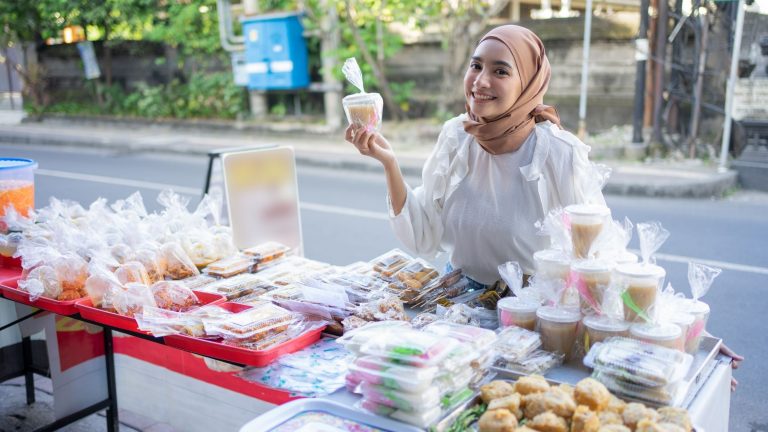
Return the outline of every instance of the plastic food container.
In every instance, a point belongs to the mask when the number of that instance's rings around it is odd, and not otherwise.
[[[546,249],[534,253],[533,257],[536,269],[536,276],[551,279],[559,279],[566,280],[570,272],[570,264],[571,260],[569,255],[563,251],[552,249]]]
[[[383,113],[383,100],[380,94],[376,93],[359,93],[349,95],[343,98],[342,102],[346,115],[349,124],[364,128],[369,126],[377,130],[379,129],[382,121]]]
[[[290,247],[277,242],[268,242],[243,250],[243,253],[252,257],[257,264],[262,264],[273,261],[284,256],[288,252],[290,251]]]
[[[464,325],[445,321],[437,321],[426,326],[423,330],[438,335],[451,337],[470,346],[476,351],[484,352],[497,341],[497,336],[494,332],[490,330],[468,325]]]
[[[230,257],[209,264],[206,268],[206,272],[211,275],[225,278],[229,278],[242,273],[251,272],[255,265],[250,257],[243,255],[238,255]]]
[[[678,325],[682,331],[684,344],[683,345],[683,350],[690,354],[694,353],[688,351],[689,347],[690,336],[693,325],[696,320],[695,316],[689,313],[678,313],[671,317],[668,321],[673,324]]]
[[[605,316],[592,315],[584,318],[582,322],[585,328],[584,346],[587,351],[596,343],[601,342],[610,337],[625,337],[629,336],[629,331],[630,323],[623,321],[618,321]]]
[[[697,300],[686,299],[686,310],[693,315],[695,319],[691,326],[691,327],[687,336],[685,350],[691,354],[698,351],[702,337],[706,331],[706,326],[710,313],[710,308],[707,303]]]
[[[578,310],[562,308],[558,308],[550,306],[542,306],[537,311],[537,316],[539,320],[539,332],[541,336],[542,348],[547,351],[560,353],[565,356],[565,361],[568,361],[571,357],[574,345],[577,339],[579,323],[581,320],[581,315]]]
[[[499,322],[501,327],[517,326],[529,330],[534,331],[536,327],[537,321],[536,310],[541,306],[537,303],[527,302],[516,297],[506,297],[501,299],[497,303],[497,307]]]
[[[50,298],[40,297],[34,301],[30,301],[30,294],[26,291],[19,289],[18,284],[19,276],[14,279],[5,280],[0,286],[0,290],[5,298],[20,303],[65,316],[73,315],[78,313],[76,303],[84,299],[64,301],[55,300]]]
[[[582,260],[572,264],[573,283],[579,293],[580,301],[580,306],[582,314],[591,314],[600,313],[603,299],[604,292],[611,283],[611,274],[614,266],[611,262],[603,260]]]
[[[370,261],[373,266],[373,270],[379,273],[385,280],[393,280],[394,274],[411,262],[414,259],[404,252],[398,249],[394,249]]]
[[[612,261],[617,265],[629,264],[633,264],[638,263],[639,259],[637,255],[628,251],[622,251],[622,252],[614,256],[607,258]]]
[[[676,350],[683,351],[684,349],[685,336],[679,325],[668,323],[654,324],[636,323],[630,327],[630,337],[640,340],[644,342],[657,345]]]
[[[383,334],[374,334],[370,340],[362,346],[362,352],[366,354],[394,360],[400,363],[420,367],[427,367],[440,364],[454,349],[458,344],[457,340],[450,338],[416,330],[408,330],[404,329],[394,332],[387,332]]]
[[[496,345],[496,351],[499,357],[508,361],[516,361],[526,356],[538,348],[542,345],[542,341],[541,337],[538,333],[514,326],[503,329],[498,336],[498,341]]]
[[[429,410],[435,407],[439,407],[441,402],[439,390],[435,387],[430,387],[418,393],[411,393],[401,392],[385,387],[374,385],[363,380],[361,389],[364,399],[370,400],[389,407],[408,412],[420,412]]]
[[[574,256],[581,259],[587,258],[593,242],[602,231],[604,223],[610,216],[610,210],[607,206],[586,204],[566,206],[565,211],[570,218],[572,243]]]
[[[631,382],[651,387],[663,386],[676,382],[685,377],[693,360],[693,357],[675,350],[635,340],[624,338],[612,338],[597,344],[590,350],[584,361],[585,365],[593,368],[597,371],[605,372]]]
[[[398,365],[388,361],[372,356],[364,356],[358,358],[349,368],[350,373],[347,376],[352,376],[351,381],[356,382],[365,382],[386,387],[404,392],[417,393],[427,390],[433,383],[441,370],[437,367],[429,367],[421,368],[404,365]]]
[[[371,339],[374,335],[377,337],[385,332],[398,332],[404,329],[411,329],[410,323],[405,321],[381,321],[368,324],[362,327],[346,333],[335,341],[342,345],[349,351],[358,355],[361,353],[362,346]]]
[[[666,272],[663,268],[652,264],[626,264],[615,267],[615,277],[618,278],[624,289],[622,296],[624,306],[625,320],[632,322],[641,321],[647,321],[642,315],[648,316],[655,304],[658,294],[663,283]]]
[[[12,205],[16,211],[25,216],[34,208],[34,170],[39,166],[34,160],[21,158],[0,158],[0,216],[5,215],[7,206]]]

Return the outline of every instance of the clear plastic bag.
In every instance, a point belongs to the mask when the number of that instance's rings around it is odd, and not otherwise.
[[[212,263],[207,266],[205,270],[210,275],[228,278],[243,273],[249,273],[254,269],[255,265],[251,258],[238,254]]]
[[[518,327],[508,327],[499,332],[494,348],[498,358],[511,362],[517,361],[524,358],[533,351],[538,349],[542,344],[541,338],[538,333]]]
[[[391,320],[408,321],[408,317],[405,311],[402,301],[401,302],[397,296],[391,295],[357,306],[354,311],[355,315],[367,321],[382,321]]]
[[[342,101],[343,105],[349,124],[364,128],[369,127],[373,129],[378,130],[381,124],[383,111],[383,100],[380,94],[376,93],[366,93],[364,89],[363,82],[362,73],[355,58],[348,58],[343,65],[342,70],[348,81],[360,90],[360,93],[346,96]]]
[[[465,325],[442,321],[437,321],[426,326],[423,330],[432,333],[442,336],[446,336],[451,337],[472,347],[475,352],[484,352],[489,349],[497,340],[497,335],[493,331],[473,326]]]
[[[546,374],[549,370],[562,364],[564,358],[563,354],[550,352],[538,349],[536,349],[523,357],[515,359],[499,358],[494,362],[492,369],[501,374],[524,375],[531,375],[535,374],[542,375]]]
[[[387,332],[398,332],[404,329],[410,329],[411,327],[409,323],[405,321],[382,321],[380,322],[372,322],[364,326],[345,333],[344,335],[336,340],[337,343],[343,346],[349,351],[355,353],[359,353],[363,344],[374,337],[379,336]]]
[[[160,251],[159,258],[164,263],[166,270],[166,277],[175,280],[183,279],[200,274],[197,268],[182,247],[177,243],[171,242],[163,245]]]
[[[154,297],[156,304],[160,308],[178,312],[186,311],[201,304],[196,294],[182,283],[178,281],[161,281],[154,284],[150,288]]]
[[[405,329],[395,332],[386,331],[381,334],[373,334],[370,340],[363,345],[362,352],[366,354],[390,359],[399,363],[421,367],[427,367],[437,365],[448,356],[458,343],[455,339],[436,335],[416,330]]]
[[[118,292],[123,290],[124,288],[113,272],[98,264],[94,263],[90,268],[90,275],[86,281],[85,285],[85,289],[92,302],[93,306],[104,309],[109,309],[113,308],[112,297]]]
[[[146,306],[153,307],[157,307],[154,297],[149,287],[145,285],[137,283],[127,283],[123,289],[116,292],[112,298],[112,305],[118,314],[131,317],[138,313],[141,313]]]
[[[696,301],[700,300],[709,291],[714,279],[723,271],[720,268],[712,267],[699,263],[689,262],[688,269],[688,280],[691,288],[692,298]]]
[[[414,260],[411,256],[399,249],[394,249],[377,257],[369,262],[373,265],[373,269],[385,280],[392,281],[395,273]]]
[[[19,289],[26,291],[30,294],[30,301],[34,301],[42,297],[58,299],[62,292],[62,288],[57,273],[53,267],[46,265],[41,265],[29,271],[25,278],[20,279],[18,282]]]
[[[670,232],[662,227],[660,222],[653,221],[651,222],[638,223],[636,226],[640,247],[642,262],[648,264],[653,264],[655,260],[653,256],[668,238],[670,234]]]
[[[164,262],[158,258],[158,252],[157,248],[143,248],[135,252],[134,259],[142,264],[145,269],[150,284],[163,280],[165,276]]]
[[[151,283],[148,273],[140,261],[130,261],[121,265],[116,269],[115,274],[119,282],[123,285],[130,283],[140,283],[149,286]]]

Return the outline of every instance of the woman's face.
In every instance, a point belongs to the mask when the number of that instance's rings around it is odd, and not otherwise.
[[[474,52],[464,79],[464,89],[468,104],[471,110],[477,117],[492,118],[502,114],[514,104],[522,92],[522,86],[521,79],[518,75],[513,56],[507,47],[499,41],[494,39],[487,39],[479,44]]]

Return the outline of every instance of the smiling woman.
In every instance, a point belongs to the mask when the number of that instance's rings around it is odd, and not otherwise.
[[[423,170],[423,186],[412,189],[405,183],[392,147],[380,133],[372,129],[350,126],[346,132],[346,140],[354,144],[361,154],[372,157],[382,163],[386,172],[390,209],[390,220],[397,236],[409,249],[429,259],[442,250],[450,253],[450,264],[481,285],[492,285],[499,279],[497,266],[507,261],[518,261],[526,274],[533,273],[532,252],[546,248],[546,238],[536,235],[534,224],[552,209],[578,203],[604,204],[599,176],[587,156],[589,148],[571,134],[561,129],[556,109],[542,104],[552,74],[542,41],[532,32],[520,26],[507,25],[493,29],[480,40],[468,62],[464,82],[466,112],[446,122],[435,147]]]

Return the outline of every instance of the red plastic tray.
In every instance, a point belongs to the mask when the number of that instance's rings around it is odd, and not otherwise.
[[[84,298],[77,302],[76,306],[81,316],[86,319],[112,327],[135,332],[140,333],[151,334],[138,329],[138,324],[133,317],[124,316],[112,311],[99,308],[94,306],[90,298]],[[221,295],[197,291],[193,291],[203,305],[218,304],[225,301],[225,297]]]
[[[304,333],[298,337],[268,349],[257,351],[223,344],[220,340],[201,339],[184,335],[173,335],[165,336],[164,340],[166,345],[204,356],[240,364],[258,367],[263,367],[273,362],[280,356],[298,351],[318,341],[326,326]],[[236,313],[251,307],[247,305],[235,303],[223,303],[218,306]]]
[[[10,300],[58,314],[67,316],[77,314],[78,310],[76,307],[77,302],[83,299],[67,301],[60,301],[48,298],[41,297],[34,301],[30,301],[29,293],[18,288],[18,278],[12,280],[1,282],[0,289],[3,293],[4,297]]]
[[[16,267],[13,268],[9,267],[4,267],[0,266],[0,284],[6,284],[9,282],[20,278],[22,274],[22,267]]]

